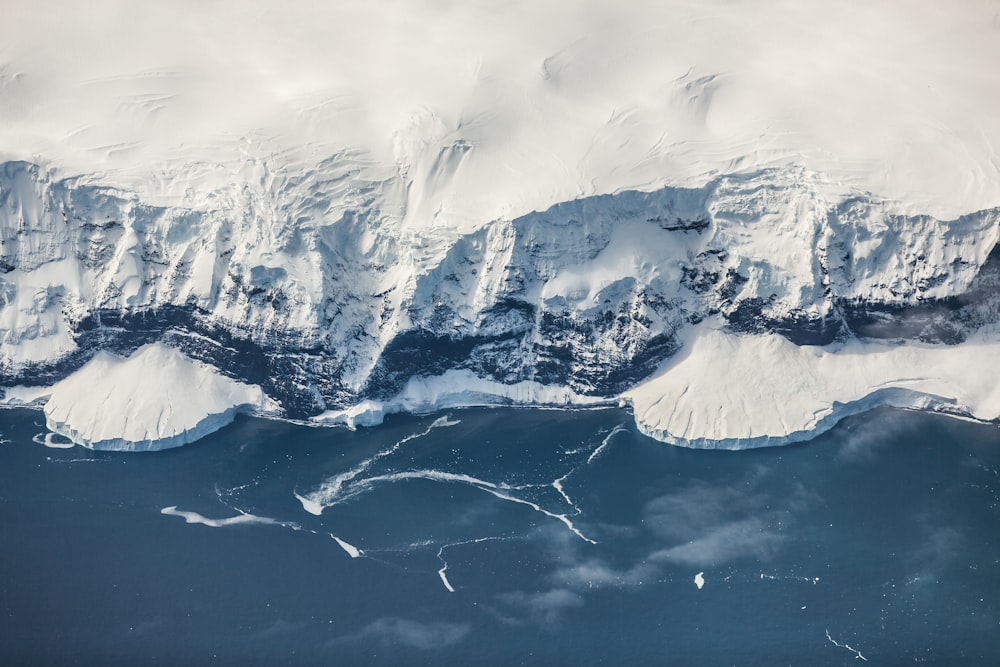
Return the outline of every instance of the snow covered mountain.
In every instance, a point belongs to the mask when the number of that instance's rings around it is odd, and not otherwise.
[[[986,2],[945,14],[932,3],[823,10],[822,14],[765,3],[636,7],[626,13],[587,3],[555,26],[555,4],[507,9],[355,8],[375,46],[338,23],[344,9],[260,16],[240,6],[211,5],[185,19],[137,9],[144,21],[165,20],[172,31],[143,22],[110,54],[69,19],[96,26],[123,7],[108,1],[84,17],[75,6],[51,26],[26,5],[14,8],[23,23],[0,57],[0,382],[10,403],[47,396],[50,427],[84,444],[144,449],[183,443],[237,408],[337,423],[376,423],[386,411],[498,402],[553,404],[631,403],[646,432],[674,443],[746,447],[806,437],[846,412],[879,403],[947,410],[983,419],[1000,419],[1000,397],[980,369],[1000,357],[1000,120],[1000,83],[984,63],[1000,61],[999,22]],[[74,407],[82,373],[100,385],[99,370],[133,353],[143,371],[116,379],[159,396],[150,358],[165,359],[163,378],[221,388],[238,399],[177,423],[164,417],[163,398],[128,404],[121,439]],[[209,41],[199,19],[231,19],[233,31]],[[71,62],[45,46],[60,37],[88,56]],[[443,41],[431,49],[401,14]],[[257,37],[264,55],[256,61],[238,46]],[[520,37],[520,45],[481,38],[499,33]],[[918,43],[924,48],[901,61],[897,48]],[[312,24],[330,26],[344,42],[313,31]],[[760,34],[746,34],[737,21],[753,21]],[[179,34],[191,38],[184,53],[172,41]]]

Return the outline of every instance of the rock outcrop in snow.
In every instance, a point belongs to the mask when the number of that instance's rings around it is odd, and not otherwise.
[[[977,330],[995,330],[1000,314],[998,293],[1000,208],[946,220],[895,213],[891,204],[868,197],[837,197],[814,175],[785,170],[719,177],[702,189],[668,188],[649,193],[632,191],[577,200],[461,235],[408,233],[372,199],[355,200],[325,180],[287,183],[284,196],[298,208],[311,201],[316,218],[285,211],[279,227],[253,207],[208,211],[144,206],[128,194],[72,181],[52,180],[33,165],[7,163],[0,172],[0,196],[6,221],[0,238],[3,381],[8,385],[58,381],[102,350],[128,355],[141,346],[160,342],[264,390],[289,417],[336,413],[349,424],[378,420],[356,407],[368,399],[388,411],[434,409],[434,400],[413,398],[419,378],[464,373],[463,389],[445,393],[447,405],[501,402],[544,404],[609,400],[630,389],[680,350],[687,331],[707,317],[743,334],[779,334],[795,344],[829,344],[862,336],[957,344]],[[697,437],[650,425],[649,431],[667,439],[712,441],[710,428]],[[58,430],[88,432],[53,418]],[[55,405],[67,410],[69,389]],[[116,440],[111,428],[98,440]],[[233,403],[260,405],[257,397]],[[152,430],[136,441],[153,442]]]
[[[679,349],[682,330],[706,317],[720,315],[732,329],[752,333],[775,331],[798,343],[826,343],[851,337],[854,327],[866,334],[958,342],[967,332],[998,319],[994,283],[1000,261],[988,262],[1000,234],[1000,210],[991,209],[948,220],[898,214],[889,202],[830,194],[830,185],[797,169],[720,177],[701,189],[667,188],[649,193],[632,191],[577,200],[512,220],[496,220],[469,234],[407,231],[396,217],[379,208],[375,189],[366,199],[334,179],[335,164],[301,182],[285,182],[265,217],[260,203],[209,211],[145,206],[133,195],[75,181],[53,180],[33,165],[8,163],[0,172],[0,195],[6,223],[0,227],[0,314],[3,381],[8,385],[58,380],[101,348],[127,355],[140,345],[161,340],[252,384],[260,384],[292,417],[307,417],[369,398],[388,399],[412,378],[463,369],[493,382],[562,385],[581,395],[612,396],[631,387]]]

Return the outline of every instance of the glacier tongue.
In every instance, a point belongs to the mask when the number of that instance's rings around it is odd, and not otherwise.
[[[274,413],[277,407],[258,388],[234,381],[162,344],[151,344],[141,348],[126,360],[101,351],[83,367],[51,388],[44,410],[48,428],[78,444],[95,449],[131,451],[157,450],[184,445],[225,426],[240,412]]]
[[[857,340],[825,347],[796,346],[777,335],[735,335],[711,329],[692,334],[684,353],[665,363],[658,373],[622,395],[632,406],[639,429],[650,436],[674,444],[698,447],[737,449],[784,444],[808,439],[829,428],[844,417],[882,406],[938,411],[985,421],[1000,421],[1000,390],[993,361],[1000,358],[1000,335],[982,333],[957,346],[937,346],[918,343],[903,345]]]

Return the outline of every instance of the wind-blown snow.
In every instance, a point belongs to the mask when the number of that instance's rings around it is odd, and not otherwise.
[[[701,447],[740,448],[782,444],[807,439],[829,428],[843,417],[881,406],[939,410],[982,420],[1000,420],[1000,389],[993,360],[1000,358],[1000,339],[982,334],[958,346],[943,346],[852,341],[828,347],[796,346],[778,335],[744,336],[708,329],[691,336],[684,351],[666,363],[659,373],[622,395],[631,403],[639,429],[652,437],[675,444]]]
[[[189,359],[178,351],[161,344],[152,344],[139,349],[126,360],[102,351],[82,368],[52,387],[44,408],[47,428],[79,444],[96,449],[119,450],[153,450],[179,446],[193,441],[231,422],[238,412],[263,412],[276,409],[258,387],[249,386],[224,377],[209,367]]]
[[[795,163],[857,190],[875,192],[931,213],[954,215],[996,204],[999,195],[1000,83],[993,70],[1000,57],[996,4],[972,1],[955,8],[935,1],[859,3],[691,2],[555,2],[439,3],[429,0],[401,3],[355,1],[266,5],[230,1],[173,6],[117,0],[59,4],[57,11],[42,11],[35,2],[5,2],[0,38],[0,146],[10,159],[42,159],[69,175],[88,174],[164,202],[202,201],[237,174],[242,163],[262,160],[281,172],[346,150],[361,155],[369,173],[405,172],[412,185],[404,193],[407,225],[464,227],[542,209],[577,196],[673,183],[703,183],[706,175]]]

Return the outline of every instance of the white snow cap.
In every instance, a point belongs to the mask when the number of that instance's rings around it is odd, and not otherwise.
[[[350,150],[383,174],[409,174],[408,219],[423,224],[470,225],[540,209],[581,195],[671,184],[702,184],[710,175],[794,163],[827,176],[842,189],[867,190],[945,218],[1000,202],[1000,77],[1000,16],[995,3],[971,0],[956,7],[933,0],[841,3],[780,3],[769,0],[684,2],[632,1],[442,3],[432,0],[269,3],[222,2],[137,3],[126,0],[46,3],[5,1],[0,45],[0,159],[28,159],[127,186],[151,201],[196,200],[232,177],[231,164],[261,158],[282,169]]]

